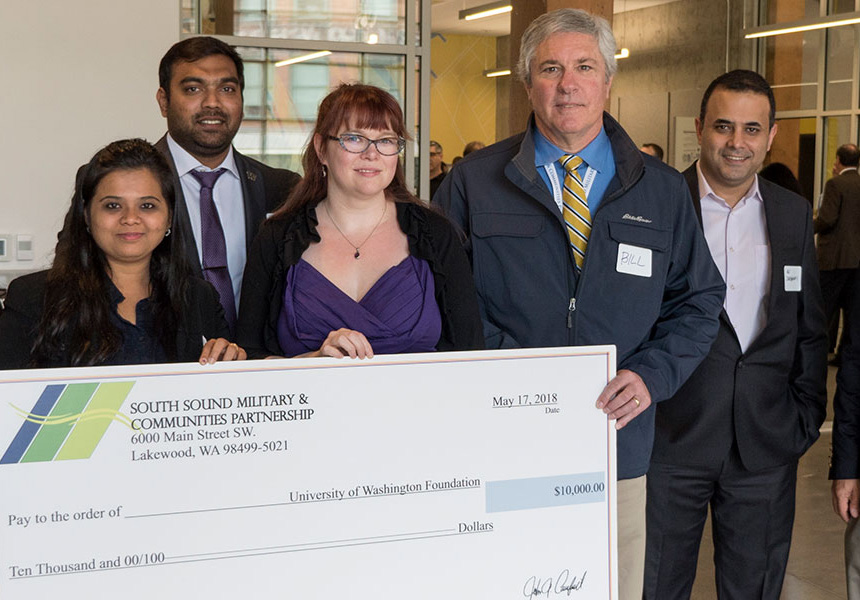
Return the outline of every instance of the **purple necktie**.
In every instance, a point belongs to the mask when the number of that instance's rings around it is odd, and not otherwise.
[[[219,295],[231,333],[235,330],[236,310],[232,282],[228,268],[226,247],[223,229],[213,199],[213,189],[217,179],[227,170],[222,168],[214,171],[201,171],[193,170],[189,172],[201,184],[200,197],[200,206],[202,233],[202,267],[204,276],[215,288]]]

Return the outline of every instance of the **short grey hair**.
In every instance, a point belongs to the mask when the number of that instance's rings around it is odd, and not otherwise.
[[[558,33],[580,33],[590,35],[595,38],[606,68],[605,76],[607,81],[617,72],[616,51],[616,42],[610,24],[603,18],[579,9],[563,8],[541,15],[530,24],[522,36],[517,71],[518,76],[526,86],[531,87],[531,65],[538,47],[552,35]]]

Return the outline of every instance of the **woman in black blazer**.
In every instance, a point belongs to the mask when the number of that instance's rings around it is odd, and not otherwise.
[[[178,228],[172,228],[175,200],[172,172],[160,153],[145,140],[133,139],[111,143],[93,156],[80,177],[57,244],[52,268],[13,280],[9,288],[0,322],[0,369],[132,364],[245,359],[245,351],[227,340],[228,328],[216,291],[209,283],[191,276]]]

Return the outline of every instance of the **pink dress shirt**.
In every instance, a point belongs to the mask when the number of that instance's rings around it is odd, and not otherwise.
[[[759,189],[757,176],[747,192],[735,206],[731,207],[721,198],[716,195],[705,179],[697,162],[700,200],[704,233],[713,259],[727,285],[724,307],[740,343],[741,348],[744,353],[766,324],[771,264],[764,205]]]

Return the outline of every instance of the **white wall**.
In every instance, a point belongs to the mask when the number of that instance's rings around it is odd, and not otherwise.
[[[70,202],[76,169],[88,160],[96,150],[113,140],[130,137],[143,137],[155,142],[166,128],[155,101],[158,62],[167,48],[179,39],[179,0],[85,0],[81,2],[64,0],[0,1],[0,141],[0,234],[29,234],[35,237],[35,261],[0,262],[0,279],[17,270],[34,270],[51,264],[57,232]]]

